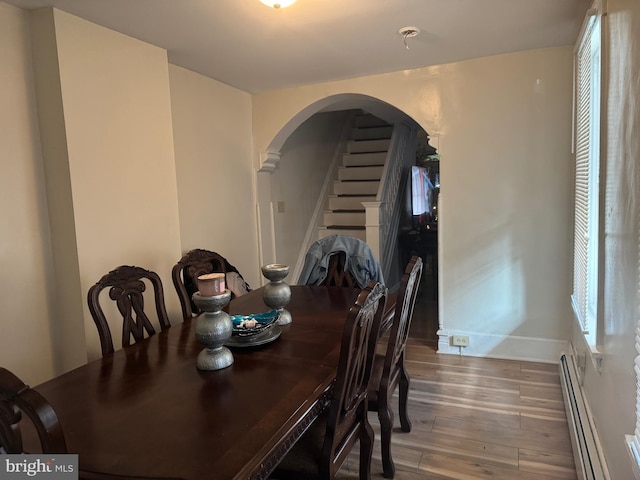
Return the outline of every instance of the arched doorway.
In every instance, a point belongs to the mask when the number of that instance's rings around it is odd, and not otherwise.
[[[369,96],[357,94],[342,94],[325,98],[305,108],[291,118],[273,138],[266,151],[261,154],[262,161],[258,174],[258,191],[259,235],[262,263],[281,262],[291,266],[292,274],[288,281],[296,284],[298,272],[309,244],[317,239],[310,220],[320,214],[323,193],[331,179],[330,172],[336,162],[340,163],[341,142],[348,138],[352,115],[364,114],[376,117],[391,125],[397,122],[404,122],[411,125],[419,132],[418,153],[424,153],[424,147],[431,145],[437,149],[437,143],[412,119],[402,111],[387,103]],[[438,326],[437,315],[437,271],[432,270],[438,263],[430,256],[424,255],[425,267],[422,301],[428,303],[429,315],[434,318],[430,323],[431,332],[427,336],[435,341]],[[437,162],[430,164],[431,183],[439,187],[439,168],[434,168]],[[437,193],[431,204],[437,205]]]

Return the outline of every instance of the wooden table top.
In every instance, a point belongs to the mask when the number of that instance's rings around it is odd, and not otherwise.
[[[292,313],[294,323],[282,327],[282,336],[272,343],[251,349],[233,349],[234,365],[220,371],[199,371],[196,367],[196,356],[203,347],[195,340],[193,319],[175,326],[144,341],[87,364],[35,388],[52,404],[60,419],[70,453],[79,453],[79,469],[114,474],[159,478],[168,477],[198,480],[206,478],[227,479],[263,478],[278,462],[290,446],[321,410],[325,395],[335,376],[342,330],[347,313],[357,296],[358,290],[329,287],[292,286],[292,298],[286,308]],[[230,302],[229,314],[259,313],[267,310],[259,289]]]

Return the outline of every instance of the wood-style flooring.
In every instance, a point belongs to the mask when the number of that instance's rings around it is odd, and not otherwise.
[[[437,306],[431,291],[423,285],[414,314],[406,356],[406,363],[411,379],[409,410],[413,427],[410,433],[399,430],[396,399],[396,423],[392,437],[392,451],[396,467],[396,480],[441,479],[475,480],[480,479],[509,480],[577,480],[560,384],[558,365],[436,354]],[[358,479],[358,448],[357,444],[337,476],[340,480]],[[382,478],[380,447],[377,435],[372,466],[372,478]],[[370,422],[379,435],[378,415],[370,412]]]

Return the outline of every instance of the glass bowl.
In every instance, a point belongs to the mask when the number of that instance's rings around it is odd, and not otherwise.
[[[229,315],[233,325],[232,335],[235,336],[245,337],[255,335],[264,332],[273,326],[279,317],[279,313],[277,309],[273,309],[267,312],[245,315]]]

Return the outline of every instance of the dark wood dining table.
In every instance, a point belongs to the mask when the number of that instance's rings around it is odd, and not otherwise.
[[[70,453],[78,453],[80,470],[150,478],[213,479],[243,479],[266,478],[293,444],[326,405],[331,385],[335,377],[343,323],[360,290],[334,287],[291,286],[291,301],[286,307],[292,314],[293,324],[282,326],[281,336],[271,343],[251,348],[234,348],[234,365],[220,371],[201,371],[196,368],[196,357],[202,347],[194,337],[194,319],[187,320],[138,343],[80,367],[35,387],[52,405],[60,419]],[[251,314],[269,310],[262,301],[262,288],[230,301],[229,314]]]

